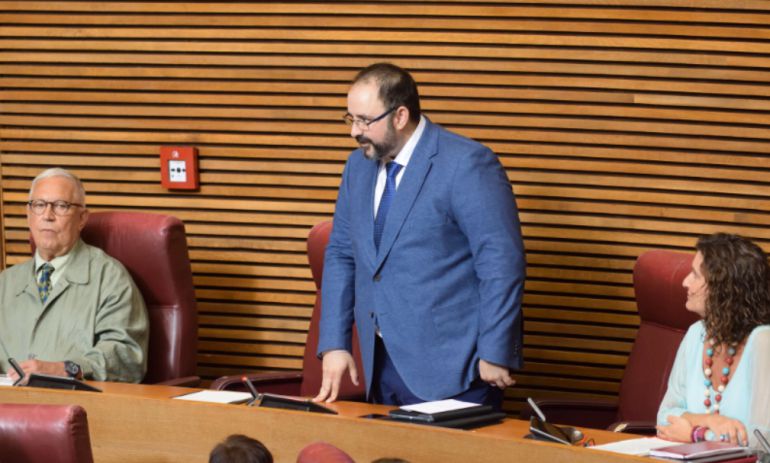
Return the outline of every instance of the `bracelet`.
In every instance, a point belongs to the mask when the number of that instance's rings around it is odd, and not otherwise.
[[[706,434],[709,428],[700,426],[696,426],[692,428],[691,437],[691,442],[701,442],[706,440]]]

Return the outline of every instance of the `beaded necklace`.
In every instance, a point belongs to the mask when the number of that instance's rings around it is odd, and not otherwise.
[[[707,409],[707,413],[719,414],[720,404],[722,399],[722,395],[729,380],[730,373],[730,369],[733,364],[735,355],[737,351],[735,345],[728,346],[725,361],[726,365],[722,370],[722,374],[720,378],[720,384],[715,388],[711,379],[714,353],[715,339],[709,340],[709,346],[706,350],[706,357],[704,360],[704,374],[705,378],[704,383],[706,387],[704,394],[705,395],[704,404]],[[712,390],[714,394],[714,401],[711,400]]]

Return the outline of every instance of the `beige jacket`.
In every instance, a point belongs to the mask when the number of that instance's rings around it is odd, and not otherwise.
[[[5,372],[9,371],[8,356],[20,361],[32,358],[47,361],[71,360],[81,365],[85,378],[104,381],[140,382],[146,372],[147,350],[149,335],[148,317],[144,301],[138,289],[122,264],[99,249],[86,244],[81,240],[73,248],[64,274],[60,276],[45,304],[40,300],[34,274],[34,258],[0,272],[0,367]]]

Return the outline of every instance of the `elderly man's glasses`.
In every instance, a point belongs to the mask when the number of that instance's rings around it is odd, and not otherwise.
[[[66,216],[71,212],[73,207],[84,207],[83,204],[72,203],[61,200],[54,201],[36,200],[30,200],[27,204],[32,213],[36,215],[42,215],[50,204],[55,215],[60,216]]]
[[[384,118],[398,107],[394,106],[389,109],[380,115],[372,119],[357,119],[349,113],[345,114],[343,119],[348,126],[356,126],[359,130],[364,131],[368,130],[371,125]]]

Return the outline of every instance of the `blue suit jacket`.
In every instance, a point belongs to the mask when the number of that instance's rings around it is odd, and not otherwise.
[[[336,205],[333,228],[325,256],[322,289],[322,310],[318,354],[335,349],[351,349],[352,324],[357,325],[368,394],[371,387],[376,325],[380,328],[386,347],[404,382],[415,395],[427,401],[450,397],[467,389],[478,373],[479,358],[515,369],[521,367],[522,325],[521,302],[525,276],[525,259],[517,210],[511,187],[499,160],[487,147],[428,122],[406,169],[389,210],[378,253],[373,242],[374,194],[378,164],[365,158],[359,149],[351,154],[345,167]]]

